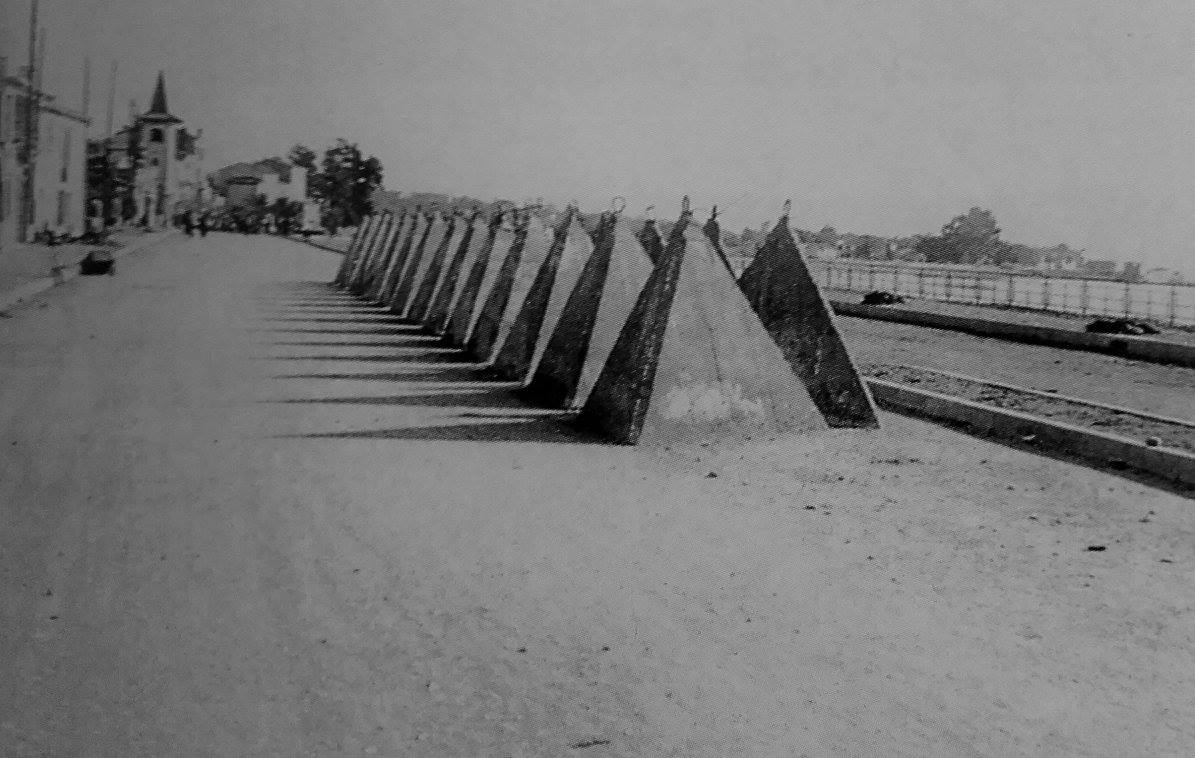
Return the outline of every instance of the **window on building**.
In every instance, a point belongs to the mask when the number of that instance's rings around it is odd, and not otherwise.
[[[152,128],[150,134],[150,142],[161,143],[165,141],[164,132],[163,128]]]

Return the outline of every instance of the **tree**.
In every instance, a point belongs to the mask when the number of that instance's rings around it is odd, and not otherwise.
[[[1002,244],[999,238],[1000,230],[991,211],[973,206],[967,213],[958,215],[942,227],[940,236],[926,236],[917,242],[916,250],[929,262],[973,264],[985,258],[1000,260]]]
[[[274,217],[279,233],[284,235],[288,234],[293,227],[297,226],[298,220],[302,213],[303,206],[301,202],[289,200],[279,197],[269,206],[269,211]]]
[[[957,258],[954,262],[972,264],[987,256],[995,257],[999,244],[1000,230],[991,211],[973,206],[967,213],[956,216],[942,228],[942,238],[957,251]]]
[[[314,177],[311,186],[313,195],[325,201],[329,210],[334,210],[343,223],[353,225],[372,210],[371,195],[382,184],[383,168],[379,160],[374,155],[364,159],[358,145],[339,138],[336,144],[327,150],[322,162],[322,171]]]
[[[306,146],[301,144],[296,144],[291,148],[286,157],[289,162],[293,165],[307,169],[309,177],[318,172],[317,171],[316,163],[317,159],[317,153]]]

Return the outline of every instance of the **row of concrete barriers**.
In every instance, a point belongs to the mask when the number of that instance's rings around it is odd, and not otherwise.
[[[652,219],[636,230],[615,211],[584,217],[575,206],[554,217],[540,216],[536,209],[506,209],[490,214],[409,210],[374,215],[359,226],[334,283],[423,327],[487,365],[492,376],[520,384],[522,398],[535,405],[577,411],[576,424],[622,444],[673,444],[823,430],[829,427],[877,428],[875,406],[839,335],[831,311],[797,251],[784,213],[750,268],[737,281],[720,247],[714,218],[703,227],[693,220],[686,201],[679,219],[662,235]]]

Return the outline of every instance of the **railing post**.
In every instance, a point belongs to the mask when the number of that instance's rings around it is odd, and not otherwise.
[[[1010,273],[1008,277],[1006,286],[1007,290],[1006,304],[1010,306],[1014,305],[1015,299],[1015,281],[1016,277]]]
[[[1080,313],[1085,316],[1087,315],[1089,306],[1089,280],[1085,278],[1081,280],[1080,297]]]
[[[1050,298],[1051,292],[1050,277],[1043,277],[1042,294],[1041,300],[1042,304],[1041,306],[1042,310],[1049,311],[1050,309]]]
[[[925,271],[924,267],[919,266],[917,270],[917,289],[919,299],[925,299],[925,294],[924,279]]]
[[[1177,321],[1177,297],[1178,285],[1173,282],[1170,287],[1168,302],[1168,308],[1167,321],[1170,326],[1175,326]]]
[[[1131,308],[1131,285],[1127,281],[1125,284],[1123,296],[1123,315],[1126,317],[1130,316]]]

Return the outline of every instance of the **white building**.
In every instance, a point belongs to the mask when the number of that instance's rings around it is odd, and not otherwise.
[[[260,198],[267,206],[279,200],[302,202],[307,200],[308,177],[306,168],[294,165],[281,158],[273,157],[250,163],[246,162],[232,164],[211,173],[207,179],[214,193],[225,198],[230,206],[241,207],[252,205]]]
[[[33,191],[30,202],[26,203],[26,179],[29,105],[31,89],[23,71],[21,76],[0,74],[0,247],[4,247],[44,229],[75,235],[83,232],[86,190],[86,129],[89,122],[83,114],[60,105],[54,95],[41,91],[33,91],[36,104],[33,121]]]

